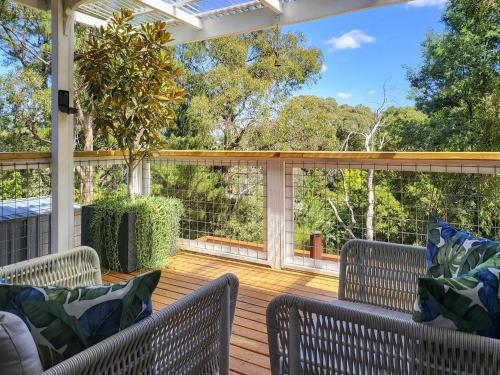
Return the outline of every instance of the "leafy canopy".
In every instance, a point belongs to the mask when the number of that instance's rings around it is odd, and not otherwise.
[[[183,70],[182,83],[189,95],[188,104],[179,112],[174,126],[169,134],[171,143],[174,147],[215,148],[228,150],[245,148],[244,142],[250,131],[259,125],[267,122],[275,113],[277,108],[295,91],[308,84],[315,82],[319,77],[323,59],[321,51],[307,46],[305,37],[302,33],[283,32],[279,28],[178,46],[177,55]]]
[[[500,63],[500,8],[498,0],[454,0],[449,2],[443,16],[445,30],[439,34],[430,34],[423,44],[424,63],[417,69],[409,71],[408,77],[412,86],[417,108],[431,116],[433,131],[427,141],[431,149],[466,151],[492,151],[500,149],[500,131],[498,110],[500,79],[499,71]]]
[[[85,87],[91,99],[89,109],[94,117],[94,127],[96,131],[112,136],[120,150],[132,152],[147,151],[162,144],[161,130],[167,127],[175,114],[175,106],[183,101],[185,91],[173,83],[173,78],[179,75],[179,69],[175,67],[171,51],[167,44],[172,41],[170,33],[166,29],[166,24],[160,21],[135,27],[129,23],[133,17],[131,10],[122,10],[118,13],[114,14],[110,23],[105,27],[101,27],[90,34],[85,42],[84,51],[76,56],[79,67],[78,71],[83,78]]]

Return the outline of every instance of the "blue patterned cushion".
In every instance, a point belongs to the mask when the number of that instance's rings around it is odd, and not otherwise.
[[[500,339],[500,301],[499,297],[500,265],[500,253],[495,255],[478,266],[473,270],[458,277],[450,278],[436,278],[428,277],[419,279],[418,294],[413,314],[414,321],[476,334],[484,336]]]
[[[36,343],[44,369],[51,367],[61,361],[70,357],[150,315],[152,311],[151,296],[160,278],[160,271],[153,271],[136,277],[130,280],[110,285],[100,285],[74,288],[50,287],[42,287],[22,285],[0,285],[0,310],[11,312],[19,316],[28,326]]]
[[[500,242],[498,242],[478,237],[466,231],[455,229],[452,225],[440,220],[430,220],[428,230],[428,239],[427,243],[426,254],[428,269],[428,275],[435,278],[442,277],[457,277],[468,272],[494,255],[500,252]]]

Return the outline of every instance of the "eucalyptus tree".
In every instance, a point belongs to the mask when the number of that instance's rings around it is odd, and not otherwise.
[[[227,150],[239,149],[252,129],[273,117],[281,104],[296,90],[319,79],[323,58],[320,50],[308,47],[304,35],[300,33],[282,32],[279,28],[275,29],[179,46],[177,55],[183,70],[181,83],[188,94],[188,107],[181,113],[172,134],[178,134],[186,131],[185,127],[193,126],[204,132],[204,139],[211,139],[211,147]]]

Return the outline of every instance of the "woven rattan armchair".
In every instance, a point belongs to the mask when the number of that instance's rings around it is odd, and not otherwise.
[[[418,277],[426,273],[424,248],[359,240],[351,240],[343,247],[341,257],[339,301],[323,302],[290,295],[279,296],[272,300],[267,311],[267,326],[272,374],[354,374],[500,374],[500,341],[474,335],[413,322],[410,315],[415,298]]]
[[[229,374],[229,342],[238,289],[238,279],[233,274],[226,274],[138,323],[108,338],[63,362],[45,371],[43,375],[64,375],[83,374],[87,375],[162,374]],[[80,247],[69,251],[7,266],[0,269],[0,277],[8,283],[42,285],[53,285],[73,287],[101,283],[101,277],[99,259],[95,251],[88,247]]]

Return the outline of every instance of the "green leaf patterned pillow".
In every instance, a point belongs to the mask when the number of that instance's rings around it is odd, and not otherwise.
[[[496,254],[473,270],[456,278],[419,278],[418,293],[413,314],[413,320],[419,322],[461,331],[478,334],[484,336],[500,339],[500,296],[499,292],[500,276],[500,254]]]
[[[456,229],[451,225],[438,219],[429,221],[428,230],[428,238],[426,251],[426,255],[428,270],[428,275],[435,278],[442,277],[457,277],[468,272],[491,257],[500,252],[500,242],[498,242],[478,237],[466,231]]]
[[[101,285],[71,288],[0,284],[0,310],[11,312],[19,316],[28,326],[36,343],[44,369],[51,367],[150,315],[152,311],[151,296],[160,278],[160,271],[153,271],[138,276],[130,280],[110,285]]]

